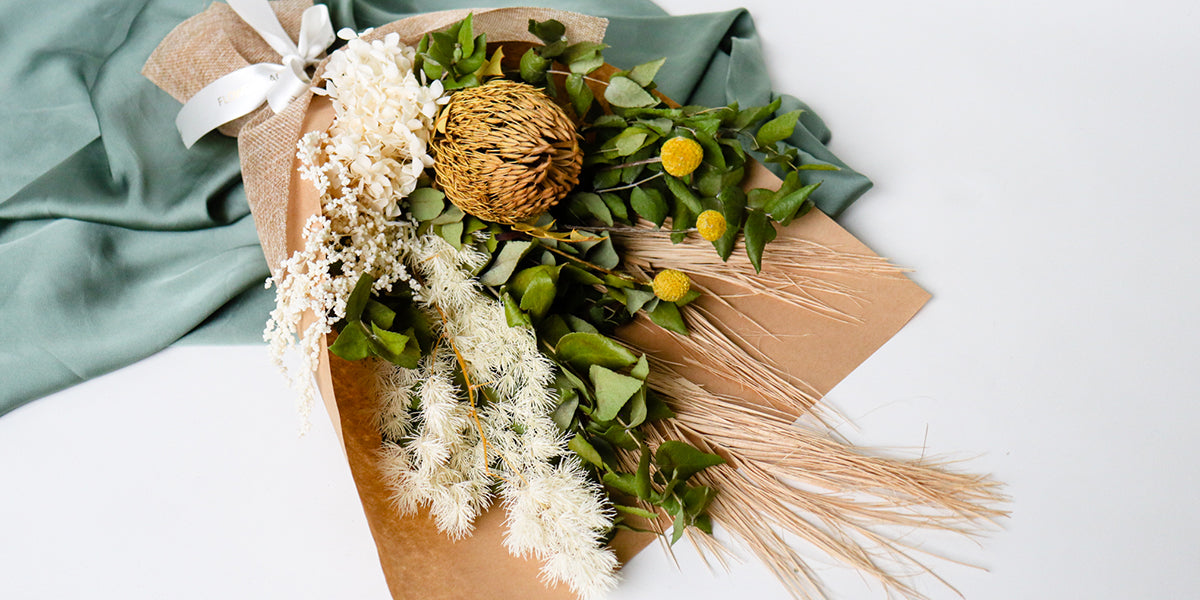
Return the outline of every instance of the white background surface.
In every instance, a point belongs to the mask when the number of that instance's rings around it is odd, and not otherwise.
[[[1200,458],[1194,433],[1200,425],[1197,300],[1200,205],[1200,20],[1194,2],[894,1],[791,2],[746,1],[757,22],[775,87],[808,101],[835,131],[834,150],[878,185],[845,215],[842,224],[877,251],[908,267],[934,298],[900,334],[833,391],[829,399],[860,426],[846,433],[862,445],[972,457],[971,467],[1008,481],[1014,515],[978,546],[913,535],[991,572],[933,562],[969,598],[1200,598]],[[111,598],[387,598],[387,592],[349,474],[326,418],[316,413],[313,433],[298,440],[292,395],[266,361],[265,347],[178,348],[0,417],[0,599]],[[681,572],[654,546],[629,564],[617,598],[786,598],[769,573],[752,561],[711,576],[685,543],[680,544]],[[837,598],[881,598],[852,573],[821,564]],[[669,0],[661,2],[672,14],[733,9],[728,2]],[[955,596],[926,577],[919,586],[937,599]]]

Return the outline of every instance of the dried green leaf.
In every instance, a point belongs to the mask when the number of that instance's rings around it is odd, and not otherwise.
[[[506,293],[502,295],[506,321],[509,327],[528,327],[532,326],[530,318],[520,307],[518,302],[509,294]]]
[[[413,190],[408,197],[411,215],[419,221],[428,221],[440,215],[445,207],[445,196],[443,192],[432,188],[423,187]]]
[[[668,214],[668,207],[660,192],[652,188],[633,187],[630,193],[630,203],[634,210],[642,217],[660,227]]]
[[[603,467],[604,463],[600,455],[593,446],[580,434],[576,434],[568,443],[568,448],[576,453],[581,459],[598,467]]]
[[[738,113],[731,126],[734,129],[741,130],[753,125],[765,119],[775,112],[781,105],[781,98],[777,98],[768,105],[757,107],[753,107],[742,110]]]
[[[539,83],[546,79],[546,73],[550,65],[550,61],[535,52],[533,48],[529,48],[523,55],[521,59],[519,68],[521,77],[525,82],[533,84]]]
[[[515,292],[519,300],[521,309],[527,311],[535,318],[541,318],[548,312],[556,296],[558,269],[547,265],[539,265],[525,269],[515,274],[510,283],[510,289]]]
[[[662,443],[657,450],[655,456],[655,462],[661,470],[669,474],[669,478],[684,481],[696,473],[706,468],[725,463],[724,459],[716,455],[703,452],[684,442],[669,440]]]
[[[769,217],[761,210],[756,209],[751,211],[747,218],[745,226],[745,243],[747,254],[757,273],[761,271],[761,263],[763,251],[767,243],[775,239],[776,231]]]
[[[592,365],[599,365],[611,369],[623,369],[632,365],[637,361],[637,357],[625,347],[608,337],[598,334],[574,332],[562,336],[556,343],[555,354],[559,359],[575,368],[583,370],[589,369]]]
[[[693,214],[697,215],[703,211],[703,207],[698,199],[687,184],[681,180],[667,173],[664,178],[668,189],[679,203],[683,203]]]
[[[597,409],[593,417],[600,421],[610,421],[616,418],[620,411],[634,394],[643,388],[645,383],[638,379],[621,374],[599,365],[593,364],[589,371],[589,376],[594,386],[597,403]]]
[[[761,148],[771,147],[774,144],[791,136],[800,115],[803,111],[797,110],[786,113],[775,118],[761,126],[755,135],[755,140]]]
[[[364,359],[371,355],[371,350],[364,326],[359,321],[352,321],[341,331],[329,349],[335,355],[346,360],[355,361]]]
[[[649,107],[657,104],[658,100],[635,81],[627,77],[621,76],[613,76],[605,90],[604,97],[611,105],[623,108],[634,108]]]
[[[776,196],[764,206],[764,211],[785,227],[809,201],[809,197],[822,184],[819,182],[805,186],[783,196]]]
[[[642,87],[648,86],[652,83],[655,76],[666,60],[666,57],[638,65],[629,71],[628,77]]]
[[[659,302],[649,315],[654,323],[665,329],[683,335],[688,335],[688,331],[677,306],[673,302]]]
[[[348,322],[360,321],[370,297],[374,282],[374,277],[365,272],[359,279],[347,300],[345,317]]]

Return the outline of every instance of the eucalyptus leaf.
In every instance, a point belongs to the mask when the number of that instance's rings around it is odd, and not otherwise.
[[[360,320],[370,298],[371,292],[374,282],[374,277],[365,272],[359,279],[347,300],[346,307],[346,320],[352,322]]]
[[[599,285],[603,285],[603,280],[599,277],[571,263],[566,263],[561,268],[560,273],[560,277],[565,277],[570,281],[587,286]]]
[[[668,189],[677,200],[685,205],[693,214],[697,215],[703,211],[703,207],[698,199],[687,184],[680,179],[668,174],[663,176]]]
[[[629,419],[628,423],[629,427],[634,428],[638,427],[645,421],[648,414],[646,400],[646,389],[639,389],[630,399],[627,403],[629,410]]]
[[[742,110],[738,113],[731,126],[733,129],[740,130],[744,129],[756,123],[765,119],[775,112],[781,106],[782,98],[777,98],[769,104],[765,106],[753,107]]]
[[[658,518],[658,514],[647,510],[632,506],[623,505],[614,503],[613,506],[618,511],[634,515],[649,520],[654,520]]]
[[[705,512],[718,492],[714,488],[702,485],[689,488],[684,494],[682,503],[684,512],[694,518]]]
[[[745,243],[747,254],[757,273],[761,271],[762,256],[765,246],[775,238],[777,234],[773,225],[766,213],[761,210],[756,209],[750,211],[745,224]]]
[[[412,191],[408,197],[411,215],[419,221],[427,221],[433,219],[442,213],[445,207],[445,196],[443,192],[429,187],[420,187]]]
[[[575,413],[579,405],[579,399],[577,394],[571,392],[559,405],[551,415],[552,419],[561,430],[565,431],[569,430],[574,420]]]
[[[654,292],[632,288],[625,291],[625,305],[630,315],[634,314],[649,302],[655,298]]]
[[[564,24],[556,20],[551,19],[541,22],[539,22],[531,18],[528,23],[528,31],[536,36],[546,44],[550,44],[561,40],[565,34],[566,28]]]
[[[577,116],[581,119],[585,118],[589,109],[593,103],[594,95],[591,89],[586,83],[581,73],[575,72],[567,77],[565,83],[565,87],[574,109]]]
[[[731,186],[724,189],[717,195],[717,199],[721,206],[720,210],[727,223],[727,227],[724,235],[713,243],[713,244],[722,260],[728,260],[735,246],[738,235],[742,228],[744,222],[747,203],[747,197],[740,187]]]
[[[594,386],[597,403],[597,410],[593,417],[600,421],[610,421],[616,418],[622,408],[645,384],[642,380],[624,375],[599,365],[592,365],[589,371],[589,376]]]
[[[610,472],[603,475],[602,479],[604,484],[614,489],[623,494],[633,497],[637,496],[636,490],[637,490],[633,474],[625,473],[616,473]]]
[[[372,335],[369,339],[373,352],[382,358],[402,367],[411,369],[416,368],[421,357],[421,353],[411,329],[402,334],[382,329],[377,326],[371,325]]]
[[[574,332],[563,336],[556,342],[555,355],[562,361],[578,369],[589,369],[591,365],[599,365],[609,369],[622,369],[633,365],[637,360],[637,356],[617,342],[603,335],[590,333]]]
[[[786,113],[775,118],[761,126],[755,135],[755,139],[759,147],[766,148],[791,136],[793,132],[798,119],[803,111],[797,110]]]
[[[644,447],[640,456],[637,470],[635,474],[634,484],[636,496],[643,500],[650,500],[653,492],[651,482],[650,467],[652,456],[649,447]]]
[[[367,303],[364,313],[368,322],[379,326],[385,329],[391,328],[397,314],[392,309],[380,302],[370,298]]]
[[[629,71],[628,77],[641,86],[645,87],[650,85],[659,70],[666,61],[666,57],[638,65]]]
[[[669,440],[662,443],[658,448],[655,455],[655,461],[659,468],[670,474],[671,479],[686,480],[696,473],[706,468],[725,463],[724,459],[714,454],[705,453],[686,443],[673,440]]]
[[[776,197],[776,193],[764,188],[753,188],[747,194],[747,207],[754,209],[762,209]]]
[[[658,103],[657,99],[645,90],[635,81],[625,76],[613,76],[605,90],[604,97],[611,105],[623,108],[636,108],[649,107]]]
[[[512,279],[510,286],[518,295],[521,309],[527,311],[535,318],[540,318],[546,314],[553,303],[557,290],[557,268],[545,265],[540,265],[524,269],[516,274]]]
[[[718,168],[723,169],[727,167],[724,155],[720,145],[716,141],[713,133],[701,131],[696,134],[695,139],[702,146],[704,153],[704,160]]]
[[[660,192],[652,188],[633,187],[630,193],[630,203],[634,210],[642,217],[660,227],[668,214],[668,207]]]
[[[519,64],[519,70],[521,78],[526,82],[531,84],[538,83],[546,79],[546,74],[551,62],[530,48],[523,54]]]
[[[774,197],[764,208],[765,212],[782,225],[786,227],[808,201],[811,194],[822,184],[820,182],[805,186],[786,195]]]
[[[479,284],[487,286],[498,286],[507,282],[523,257],[531,250],[534,242],[522,240],[512,240],[504,242],[492,264],[479,278]]]
[[[594,246],[588,253],[588,258],[590,262],[604,269],[614,269],[620,264],[620,256],[616,251],[610,238],[605,237],[603,241]]]
[[[628,156],[637,152],[646,142],[650,135],[650,132],[643,128],[639,127],[628,128],[612,140],[613,147],[616,149],[619,156]]]
[[[532,325],[528,315],[521,309],[518,302],[509,294],[505,293],[502,298],[504,307],[506,322],[509,327],[528,327]]]
[[[441,225],[438,231],[440,236],[457,250],[461,250],[463,246],[462,240],[464,225],[461,221]]]
[[[469,13],[466,18],[459,22],[457,34],[457,41],[464,55],[470,55],[474,53],[475,49],[475,41],[473,37],[472,23],[473,15]]]
[[[437,225],[442,225],[459,222],[464,218],[465,214],[460,208],[450,203],[441,214],[431,220],[430,223]]]
[[[615,220],[625,221],[629,221],[629,208],[625,204],[625,200],[616,194],[610,192],[600,194],[600,199],[602,199]]]
[[[682,537],[688,525],[686,520],[680,517],[676,517],[673,522],[670,544],[672,545],[678,542]]]
[[[573,451],[585,461],[599,467],[604,467],[603,460],[593,445],[586,440],[581,434],[576,434],[568,443],[568,448]]]
[[[573,315],[565,315],[565,321],[570,327],[572,331],[594,333],[599,333],[595,326],[585,320]]]
[[[352,321],[341,331],[329,349],[334,354],[346,360],[355,361],[364,359],[371,355],[371,350],[365,330],[361,322]]]
[[[648,314],[653,322],[663,328],[681,335],[688,335],[688,330],[677,307],[673,302],[658,302],[660,303]]]
[[[603,223],[607,226],[613,226],[613,216],[609,208],[600,195],[593,193],[578,193],[571,196],[569,207],[571,212],[582,217],[590,216]]]
[[[564,336],[572,332],[572,329],[560,315],[552,313],[546,316],[537,326],[537,330],[539,339],[544,340],[547,344],[554,345]]]
[[[642,354],[635,365],[630,372],[630,376],[631,376],[644,381],[649,376],[649,364],[646,355]]]

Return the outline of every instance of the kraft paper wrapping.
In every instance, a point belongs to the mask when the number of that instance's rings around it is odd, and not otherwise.
[[[394,510],[376,458],[382,437],[372,424],[373,400],[364,382],[370,381],[365,364],[346,361],[324,352],[316,376],[321,395],[347,457],[391,593],[395,599],[445,599],[472,598],[550,600],[574,597],[564,586],[548,587],[538,578],[538,562],[511,556],[503,547],[504,511],[496,506],[480,515],[473,536],[454,542],[441,533],[425,513],[402,518]],[[857,299],[843,306],[860,320],[855,323],[841,322],[798,309],[769,296],[745,297],[725,283],[697,277],[697,283],[725,298],[723,302],[707,296],[698,300],[726,330],[749,341],[787,372],[810,384],[822,396],[896,333],[929,298],[929,294],[899,274],[824,275],[857,291]],[[298,176],[295,143],[303,133],[326,129],[334,117],[328,99],[308,93],[277,116],[265,108],[224,129],[238,134],[247,193],[269,265],[274,273],[283,259],[303,246],[302,227],[307,218],[321,210],[316,191]],[[172,33],[148,62],[144,73],[182,101],[208,82],[249,62],[279,59],[253,42],[257,39],[226,6],[216,4]],[[574,41],[602,39],[606,20],[541,8],[475,11],[474,26],[495,41],[534,42],[526,31],[527,19],[555,18],[566,23]],[[874,256],[872,251],[818,210],[813,210],[778,233],[817,242],[840,251]],[[619,331],[619,338],[669,361],[684,362],[684,342],[641,318]],[[465,16],[467,11],[449,11],[410,18],[375,30],[371,38],[395,31],[411,44],[425,32],[446,27]],[[611,545],[623,564],[653,541],[652,536],[621,531]],[[686,376],[718,393],[746,396],[747,390],[704,369],[690,369]],[[289,33],[295,36],[299,13],[310,4],[309,0],[284,0],[272,3]],[[192,70],[200,79],[193,80],[170,74],[165,65],[178,63],[179,54],[209,66]],[[746,181],[748,187],[778,187],[779,179],[757,164]],[[202,32],[212,35],[212,44],[193,41]],[[772,269],[769,245],[763,262],[766,269]]]
[[[502,545],[504,510],[495,506],[477,519],[474,536],[455,542],[439,532],[428,516],[400,517],[394,511],[376,459],[382,437],[371,421],[373,399],[361,383],[371,379],[364,363],[346,361],[325,352],[317,377],[326,406],[343,442],[390,589],[395,599],[452,599],[476,597],[499,599],[568,599],[574,596],[563,586],[547,588],[538,579],[536,562],[510,556]],[[727,304],[710,297],[698,299],[722,325],[737,335],[760,342],[757,347],[789,373],[807,382],[823,395],[904,326],[928,299],[930,295],[901,274],[861,276],[828,276],[857,290],[857,301],[846,306],[861,322],[845,323],[800,310],[771,297],[734,297],[742,291],[714,280],[696,277],[698,283],[723,295]],[[873,252],[824,214],[814,209],[778,234],[814,241],[836,250],[875,256]],[[684,362],[683,342],[642,318],[619,330],[619,338],[669,361]],[[319,207],[315,189],[293,171],[289,222],[298,224],[289,237],[293,250],[301,247],[299,224]],[[718,393],[745,396],[748,392],[738,384],[701,369],[691,369],[686,376]],[[621,531],[612,544],[622,564],[653,542],[653,536]],[[333,110],[326,99],[318,97],[312,102],[303,131],[324,130],[333,120]],[[748,187],[778,187],[780,180],[757,164],[746,181]],[[771,248],[768,244],[763,267],[769,269]],[[775,337],[763,336],[760,325],[775,333]],[[771,403],[777,408],[791,410],[788,406]],[[769,398],[755,397],[761,402],[772,403]]]

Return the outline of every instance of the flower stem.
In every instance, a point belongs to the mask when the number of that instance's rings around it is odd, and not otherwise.
[[[665,172],[660,172],[655,175],[630,184],[597,190],[594,190],[595,193],[602,193],[627,189],[640,186],[642,184],[663,176]]]

